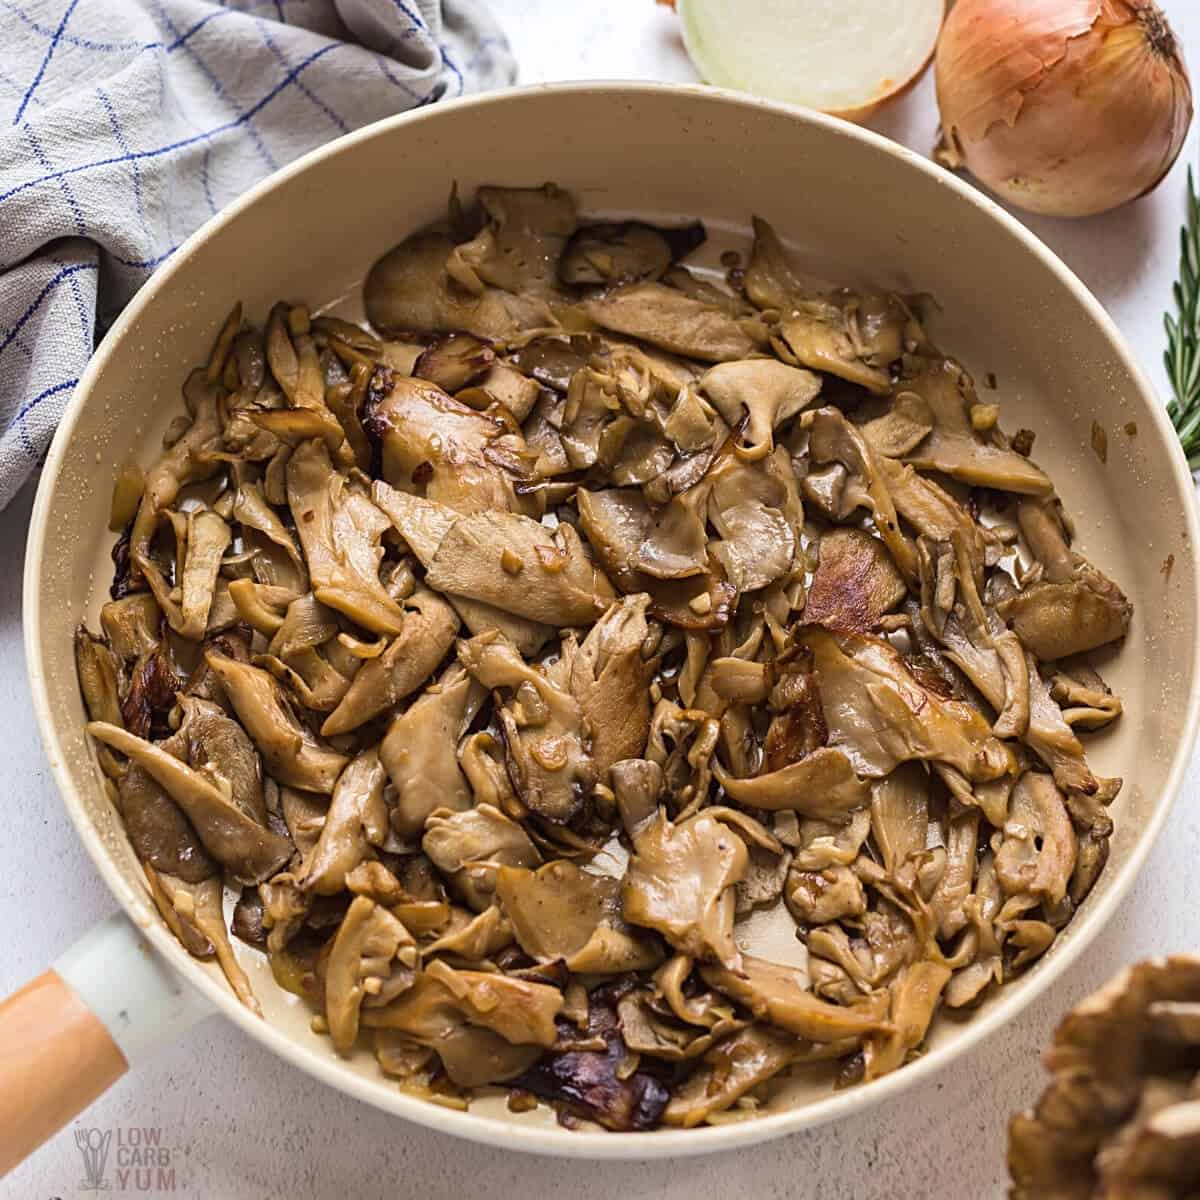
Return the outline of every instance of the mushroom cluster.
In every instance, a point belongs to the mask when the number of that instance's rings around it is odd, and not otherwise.
[[[1200,958],[1178,956],[1144,962],[1128,969],[1071,1011],[1058,1027],[1043,1060],[1052,1080],[1034,1108],[1016,1116],[1010,1126],[1009,1165],[1013,1182],[1011,1200],[1182,1200],[1200,1195]]]
[[[938,1008],[964,1009],[1045,953],[1104,868],[1118,781],[1092,774],[1079,735],[1112,722],[1122,707],[1085,655],[1125,635],[1132,609],[1116,585],[1071,547],[1071,525],[1024,431],[1009,439],[963,367],[932,345],[912,297],[809,285],[766,222],[756,221],[750,257],[726,256],[723,282],[679,265],[706,237],[700,224],[663,230],[641,222],[580,223],[571,195],[551,184],[537,189],[480,188],[474,210],[453,200],[446,222],[410,237],[374,264],[363,290],[370,329],[283,302],[255,329],[237,306],[182,392],[186,406],[152,468],[122,470],[113,497],[115,579],[98,634],[79,629],[76,660],[100,767],[162,916],[192,955],[216,957],[242,1001],[258,1008],[227,931],[266,954],[277,983],[308,1000],[339,1053],[366,1041],[399,1085],[445,1104],[466,1105],[476,1087],[506,1085],[515,1108],[549,1100],[563,1119],[622,1129],[696,1125],[753,1113],[787,1074],[830,1059],[842,1084],[879,1077],[919,1053]],[[795,928],[793,951],[767,957],[748,931],[765,909]],[[227,925],[224,887],[241,889]]]

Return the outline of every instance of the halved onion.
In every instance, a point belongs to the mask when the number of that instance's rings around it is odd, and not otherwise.
[[[944,0],[676,0],[687,51],[706,82],[812,108],[858,122],[913,84],[931,60],[944,14]]]

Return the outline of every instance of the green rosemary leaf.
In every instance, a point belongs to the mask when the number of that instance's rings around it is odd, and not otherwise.
[[[1163,314],[1167,343],[1163,362],[1174,393],[1167,406],[1168,413],[1193,470],[1200,470],[1200,198],[1189,166],[1187,181],[1186,221],[1181,230],[1179,277],[1172,290],[1176,314]]]

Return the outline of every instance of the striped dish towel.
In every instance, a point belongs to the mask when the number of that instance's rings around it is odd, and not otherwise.
[[[100,335],[141,284],[196,228],[257,180],[324,141],[385,116],[463,94],[511,83],[516,73],[506,39],[478,0],[0,0],[0,430],[0,507],[6,505],[42,459],[67,401]]]

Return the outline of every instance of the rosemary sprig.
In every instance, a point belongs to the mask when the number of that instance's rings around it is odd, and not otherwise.
[[[1200,471],[1200,200],[1195,189],[1192,171],[1189,166],[1187,181],[1187,202],[1186,221],[1181,231],[1179,278],[1173,287],[1176,315],[1164,314],[1167,342],[1164,361],[1174,394],[1167,406],[1168,413],[1181,441],[1184,452],[1193,471]]]

